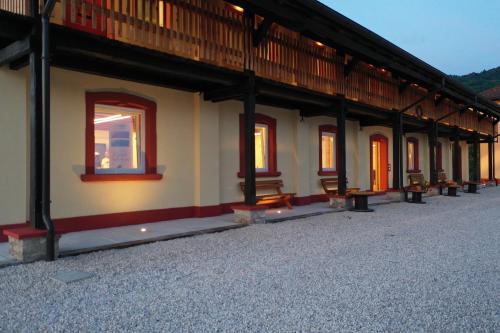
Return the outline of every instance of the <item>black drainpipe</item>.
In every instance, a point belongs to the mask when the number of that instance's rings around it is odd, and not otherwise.
[[[50,127],[50,42],[49,38],[50,18],[55,4],[55,0],[46,0],[41,16],[42,28],[42,54],[41,58],[42,62],[42,146],[42,203],[41,207],[42,215],[42,220],[47,230],[47,261],[55,261],[55,230],[53,222],[50,216]]]

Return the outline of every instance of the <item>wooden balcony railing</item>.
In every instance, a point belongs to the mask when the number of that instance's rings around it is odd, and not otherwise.
[[[28,0],[0,0],[0,10],[2,10],[22,15],[30,15],[30,1]]]
[[[239,71],[252,70],[260,77],[328,94],[341,94],[352,100],[390,110],[403,108],[427,93],[423,88],[411,86],[402,95],[399,91],[400,82],[387,71],[362,62],[358,63],[350,73],[344,72],[351,56],[337,54],[336,50],[273,23],[266,38],[255,48],[252,44],[252,33],[262,19],[257,16],[254,23],[234,7],[220,0],[58,0],[51,22],[102,36],[107,38]],[[467,128],[479,129],[486,133],[492,133],[491,121],[478,122],[477,114],[467,113],[446,118],[447,124]],[[458,107],[448,100],[436,107],[432,98],[422,103],[423,117],[434,119]],[[29,16],[29,0],[0,0],[0,9]],[[410,114],[416,115],[416,110],[409,110]]]

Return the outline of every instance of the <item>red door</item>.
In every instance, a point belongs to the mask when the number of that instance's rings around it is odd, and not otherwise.
[[[383,191],[387,191],[388,187],[388,139],[384,136],[379,134],[370,136],[370,185],[372,191],[378,192]]]

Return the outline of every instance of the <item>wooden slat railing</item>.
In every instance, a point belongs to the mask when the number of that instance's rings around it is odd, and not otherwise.
[[[427,93],[424,89],[414,86],[409,87],[403,94],[399,93],[399,81],[388,72],[366,63],[359,62],[349,74],[345,75],[345,66],[350,60],[350,56],[337,54],[336,50],[316,42],[286,28],[273,24],[266,38],[256,47],[252,46],[252,32],[263,19],[257,16],[254,23],[222,0],[58,0],[51,22],[127,43],[239,71],[252,70],[260,77],[328,94],[341,94],[352,100],[390,110],[404,108]],[[448,125],[480,130],[486,133],[493,133],[491,121],[485,120],[479,122],[475,113],[466,112],[461,115],[456,114],[443,121]],[[432,98],[422,103],[423,117],[435,119],[460,106],[447,100],[436,107]],[[29,0],[0,0],[0,9],[29,16]],[[407,112],[416,116],[416,107]]]
[[[30,15],[30,1],[28,0],[0,0],[0,10],[2,10],[22,15]]]

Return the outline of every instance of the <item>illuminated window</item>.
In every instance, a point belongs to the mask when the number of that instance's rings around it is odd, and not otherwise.
[[[264,172],[268,171],[268,126],[264,124],[256,124],[255,129],[255,158],[256,172]]]
[[[276,133],[276,119],[270,117],[262,114],[257,113],[255,116],[255,159],[256,177],[276,177],[281,175],[281,172],[277,171],[277,156]],[[242,178],[245,176],[245,152],[246,148],[245,141],[245,130],[244,115],[240,113],[240,143],[240,169],[237,175]]]
[[[84,181],[117,180],[161,180],[162,175],[157,174],[156,145],[156,104],[148,99],[124,93],[108,92],[87,92],[86,97],[86,127],[85,174],[80,177]]]
[[[319,127],[319,156],[320,169],[318,174],[323,175],[333,175],[337,173],[337,148],[336,127],[329,125],[324,125]]]
[[[407,171],[410,172],[420,172],[419,167],[418,158],[419,154],[418,149],[418,140],[415,138],[408,138],[407,141]]]
[[[145,156],[144,137],[144,110],[98,104],[95,105],[94,125],[95,169],[95,173],[144,173]]]

